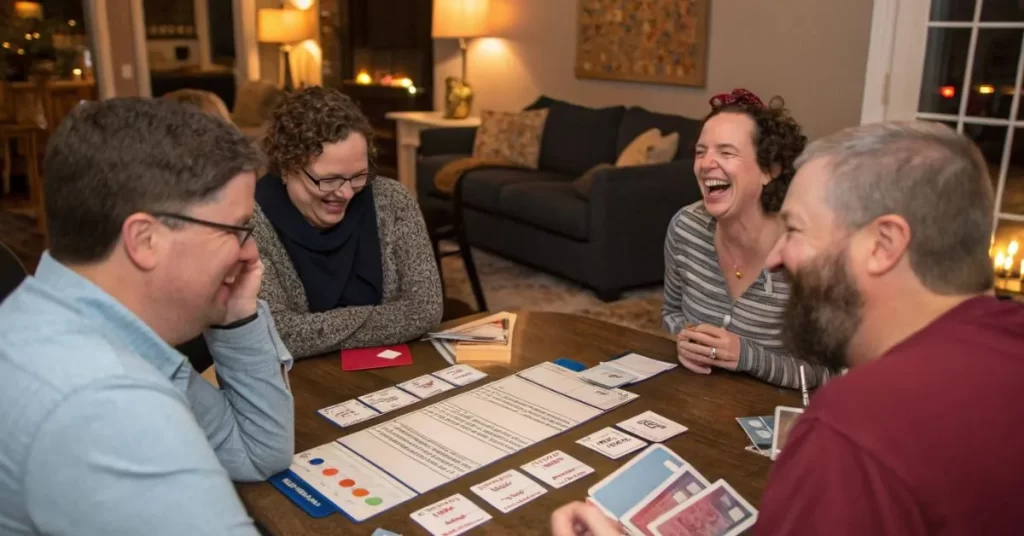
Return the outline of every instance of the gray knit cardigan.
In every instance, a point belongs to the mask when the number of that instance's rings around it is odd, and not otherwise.
[[[310,313],[306,293],[288,254],[271,223],[257,205],[253,219],[255,239],[265,268],[260,297],[268,303],[281,339],[296,358],[312,356],[347,348],[369,347],[407,342],[435,328],[441,321],[443,302],[440,279],[422,215],[416,202],[407,190],[396,180],[378,177],[372,185],[374,195],[382,257],[383,293],[381,305],[371,306],[341,307],[318,313]]]

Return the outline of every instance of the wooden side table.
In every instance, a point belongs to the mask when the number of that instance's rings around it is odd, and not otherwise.
[[[480,126],[480,117],[470,117],[463,119],[445,119],[442,112],[391,112],[385,115],[388,119],[395,120],[397,124],[398,166],[398,179],[416,198],[416,172],[417,150],[420,145],[420,132],[425,129],[432,128],[476,127]]]
[[[11,141],[17,140],[24,143],[24,151],[26,159],[26,169],[30,200],[30,211],[34,213],[38,228],[44,235],[47,231],[44,206],[44,196],[41,171],[39,165],[39,146],[40,138],[46,134],[45,128],[32,124],[0,124],[0,143],[3,153],[3,188],[5,195],[10,189],[11,162],[12,160]]]

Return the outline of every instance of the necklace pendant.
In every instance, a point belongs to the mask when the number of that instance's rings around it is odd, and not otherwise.
[[[742,279],[743,275],[741,271],[737,271],[736,270],[735,275],[737,279]]]

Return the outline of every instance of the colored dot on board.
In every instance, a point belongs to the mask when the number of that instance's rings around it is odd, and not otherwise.
[[[324,460],[320,458],[314,458],[308,461],[312,465],[319,465],[324,463]]]
[[[356,497],[364,497],[370,494],[369,493],[368,491],[362,488],[358,488],[354,490],[353,490],[352,494]]]
[[[333,476],[337,474],[338,470],[334,468],[330,468],[323,470],[323,475],[328,476]]]
[[[344,479],[339,482],[340,487],[347,487],[345,488],[351,487],[355,485],[355,481],[351,479]]]
[[[377,497],[370,497],[365,500],[365,503],[369,505],[370,506],[378,506],[383,502],[381,498]]]

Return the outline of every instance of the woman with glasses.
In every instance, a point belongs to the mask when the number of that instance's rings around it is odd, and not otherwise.
[[[263,145],[271,171],[257,183],[253,234],[266,269],[260,296],[268,302],[281,338],[295,357],[305,357],[348,348],[377,346],[408,341],[436,327],[442,315],[441,286],[429,238],[418,205],[408,191],[395,180],[375,176],[373,161],[373,131],[366,117],[350,98],[333,89],[312,87],[288,94],[274,113]]]

